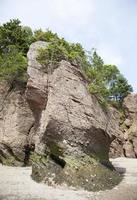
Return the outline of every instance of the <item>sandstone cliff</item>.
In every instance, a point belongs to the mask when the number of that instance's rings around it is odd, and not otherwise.
[[[0,161],[5,164],[11,164],[18,165],[23,162],[24,162],[25,156],[25,149],[24,149],[28,142],[28,135],[33,125],[34,121],[34,119],[31,111],[26,100],[24,91],[22,88],[18,87],[14,88],[10,88],[4,81],[0,85]]]
[[[127,157],[131,157],[136,158],[137,156],[137,94],[129,94],[124,100],[123,106],[125,111],[125,120],[123,124],[124,140],[123,151],[124,149],[124,155]]]
[[[57,68],[52,70],[48,73],[44,71],[43,67],[36,61],[37,49],[41,47],[45,44],[44,42],[37,42],[32,44],[28,53],[28,58],[29,62],[28,71],[29,79],[27,84],[26,95],[27,100],[34,114],[36,124],[36,128],[32,135],[33,140],[34,138],[35,148],[36,152],[42,154],[47,150],[52,152],[51,143],[56,144],[61,143],[64,153],[68,155],[72,153],[77,156],[83,152],[91,154],[96,154],[101,158],[108,159],[108,153],[110,144],[113,140],[119,133],[119,127],[118,120],[116,120],[116,109],[104,110],[100,105],[95,97],[90,95],[87,89],[87,85],[85,80],[80,70],[66,62],[67,61],[62,61]]]
[[[11,90],[6,86],[1,85],[0,93],[1,99],[0,122],[0,161],[6,164],[16,164],[23,163],[27,164],[32,163],[33,167],[32,176],[36,181],[43,181],[49,184],[65,184],[73,186],[83,187],[90,190],[97,187],[101,189],[107,187],[111,187],[114,183],[111,181],[113,177],[115,183],[119,180],[118,176],[104,167],[103,165],[112,168],[111,164],[109,162],[109,151],[111,142],[116,138],[118,138],[121,134],[119,127],[119,116],[117,111],[112,108],[105,109],[98,103],[97,99],[88,92],[87,83],[79,67],[74,66],[65,61],[60,62],[58,67],[51,66],[50,68],[46,68],[38,63],[37,60],[38,49],[47,45],[45,42],[37,42],[32,44],[28,53],[28,73],[29,77],[26,89],[25,91],[19,88],[15,88]]]

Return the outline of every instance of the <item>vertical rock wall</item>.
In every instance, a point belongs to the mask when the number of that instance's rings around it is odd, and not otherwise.
[[[17,165],[23,163],[25,158],[25,147],[28,143],[27,139],[30,131],[34,123],[34,119],[31,111],[25,98],[24,90],[20,88],[16,88],[12,89],[4,82],[3,81],[0,85],[0,159],[3,164],[9,164]]]

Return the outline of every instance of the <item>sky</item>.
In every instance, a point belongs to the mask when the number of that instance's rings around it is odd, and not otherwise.
[[[60,36],[71,42],[77,42],[81,43],[86,50],[91,50],[92,48],[96,48],[97,52],[103,59],[106,64],[113,64],[117,66],[123,75],[127,78],[128,82],[132,85],[135,92],[137,92],[137,24],[137,0],[0,0],[0,25],[10,20],[8,19],[18,18],[22,23],[22,25],[29,26],[34,30],[41,28],[45,30],[48,28],[55,32]]]

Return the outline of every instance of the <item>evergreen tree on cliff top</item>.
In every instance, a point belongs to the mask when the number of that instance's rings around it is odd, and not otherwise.
[[[96,51],[93,51],[93,53],[91,57],[91,65],[92,66],[88,67],[87,74],[90,79],[89,89],[91,93],[98,95],[102,102],[103,99],[109,100],[111,98],[117,101],[122,101],[124,97],[125,97],[130,93],[134,90],[133,89],[132,86],[128,84],[128,82],[120,72],[116,66],[114,65],[105,65],[103,61]]]
[[[19,24],[21,23],[18,19],[14,19],[0,26],[0,80],[6,80],[10,83],[12,83],[17,80],[24,81],[24,79],[27,67],[27,63],[26,54],[28,50],[31,43],[33,34],[31,29],[28,27],[24,27]]]
[[[116,100],[121,100],[131,92],[133,91],[131,86],[121,73],[115,65],[105,65],[102,59],[95,50],[88,56],[81,44],[77,43],[76,44],[67,42],[64,38],[60,38],[57,34],[49,30],[43,32],[42,29],[37,30],[33,33],[30,27],[24,27],[18,19],[14,19],[0,26],[0,78],[1,80],[5,79],[10,82],[18,80],[24,80],[24,75],[26,72],[27,67],[27,63],[26,54],[28,50],[31,43],[40,40],[48,42],[48,46],[44,49],[40,49],[39,52],[38,61],[45,67],[53,65],[56,65],[63,59],[69,62],[73,65],[77,65],[81,68],[88,78],[89,82],[89,90],[92,94],[96,95],[101,102],[108,101],[111,97]]]
[[[21,26],[21,22],[18,19],[14,19],[0,26],[0,52],[3,53],[8,52],[9,48],[9,46],[14,45],[18,50],[24,54],[26,54],[32,41],[31,42],[32,36],[32,32],[30,28],[29,27],[25,27]]]

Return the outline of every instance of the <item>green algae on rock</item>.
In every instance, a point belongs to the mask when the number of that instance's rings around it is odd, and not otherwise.
[[[114,187],[116,185],[122,180],[122,176],[120,175],[115,171],[113,171],[100,164],[100,163],[93,158],[91,158],[87,156],[80,158],[75,158],[68,156],[70,157],[67,157],[63,158],[65,162],[65,166],[63,167],[58,163],[55,162],[52,158],[48,157],[46,164],[40,163],[33,163],[32,168],[32,177],[35,181],[39,182],[43,182],[49,185],[64,185],[76,188],[77,189],[84,189],[90,191],[96,191],[110,189]]]

